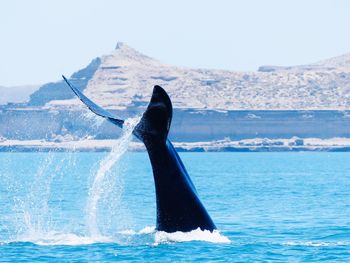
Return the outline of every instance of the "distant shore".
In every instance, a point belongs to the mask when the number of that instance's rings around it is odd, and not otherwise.
[[[259,138],[234,141],[229,139],[204,142],[173,142],[173,143],[178,152],[297,152],[301,151],[324,152],[350,152],[350,138],[332,138],[328,139],[310,138],[304,138],[293,137],[289,139],[275,139]],[[0,141],[0,152],[47,152],[51,151],[62,152],[68,152],[72,151],[83,152],[103,152],[110,151],[117,140],[106,140],[86,139],[88,140],[66,141],[25,140],[4,140]],[[131,141],[129,147],[129,151],[134,151],[139,152],[146,151],[142,143]]]

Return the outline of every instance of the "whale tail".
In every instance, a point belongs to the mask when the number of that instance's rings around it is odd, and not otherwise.
[[[145,142],[152,140],[159,139],[165,142],[170,128],[172,117],[172,106],[171,101],[164,89],[159,86],[155,86],[153,90],[152,96],[149,104],[140,121],[134,129],[133,134],[142,141]],[[68,81],[66,77],[62,75],[63,79],[72,90],[77,96],[91,111],[100,116],[105,118],[109,121],[121,128],[123,128],[124,120],[118,118],[112,113],[102,108],[96,104],[88,98],[78,89]]]
[[[97,105],[88,98],[78,89],[70,83],[64,75],[62,75],[62,76],[64,80],[67,84],[77,96],[91,111],[100,116],[105,118],[109,121],[121,128],[123,127],[124,120],[119,119],[109,112]]]
[[[167,138],[170,129],[172,118],[172,112],[173,112],[171,100],[165,90],[161,86],[156,85],[153,90],[150,102],[140,121],[134,129],[133,134],[139,139],[144,142],[144,144],[150,148],[154,142],[160,142],[162,145],[164,142],[174,155],[174,157],[181,166],[183,171],[187,171],[186,170],[172,143]],[[100,116],[105,118],[109,121],[121,128],[123,127],[124,120],[119,119],[111,113],[97,105],[88,98],[78,89],[69,82],[66,77],[62,75],[63,78],[68,85],[78,97],[91,111]],[[196,192],[196,190],[189,176],[187,174],[188,182]]]
[[[171,101],[164,89],[155,85],[150,102],[140,121],[134,129],[133,134],[142,141],[145,145],[152,165],[153,175],[155,183],[157,210],[157,230],[168,232],[172,232],[181,231],[185,232],[198,229],[213,231],[216,227],[200,200],[196,190],[180,158],[171,142],[167,139],[172,119],[172,106]],[[120,127],[123,126],[124,121],[115,117],[113,114],[103,109],[94,103],[84,95],[76,88],[64,77],[63,78],[73,91],[88,108],[96,114],[105,118]]]
[[[146,146],[155,141],[161,142],[165,144],[169,131],[171,123],[172,117],[172,106],[171,101],[164,89],[159,86],[155,86],[153,90],[152,96],[148,106],[142,117],[140,121],[137,125],[134,130],[134,135],[144,142]]]

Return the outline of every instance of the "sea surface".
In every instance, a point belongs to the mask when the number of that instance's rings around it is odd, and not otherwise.
[[[150,163],[146,152],[127,152],[124,142],[119,141],[112,148],[112,152],[98,153],[65,152],[33,153],[4,152],[0,154],[0,262],[108,262],[112,261],[147,262],[350,262],[350,153],[179,153],[197,189],[201,199],[220,231],[213,233],[198,230],[188,233],[163,233],[154,231],[156,214],[154,185]]]

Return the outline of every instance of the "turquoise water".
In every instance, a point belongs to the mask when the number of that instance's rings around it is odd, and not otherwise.
[[[127,153],[108,165],[108,153],[0,153],[0,261],[102,261],[200,262],[205,261],[242,262],[338,262],[350,261],[350,153],[180,153],[182,158],[203,202],[221,232],[214,235],[197,231],[188,234],[168,235],[154,232],[155,218],[155,194],[150,164],[146,153]]]

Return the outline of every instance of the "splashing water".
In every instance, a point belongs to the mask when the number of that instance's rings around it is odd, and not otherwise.
[[[107,174],[123,155],[127,150],[132,137],[132,132],[134,128],[140,120],[140,117],[136,117],[127,119],[124,123],[123,132],[122,136],[117,140],[113,146],[109,154],[100,162],[91,187],[89,191],[89,197],[87,205],[87,224],[90,236],[96,237],[101,236],[100,230],[99,230],[97,217],[98,213],[98,208],[99,202],[102,196],[106,193],[111,192],[115,184],[113,183],[106,184],[106,178]],[[116,199],[120,199],[121,191],[122,186],[119,185],[119,195]],[[114,183],[118,175],[118,174],[113,174],[114,179],[113,181]],[[113,200],[113,202],[117,202],[119,200]]]
[[[87,121],[89,121],[89,124],[93,126],[94,128],[98,128],[104,123],[105,119],[105,118],[102,117],[97,115],[90,110],[85,108],[84,109],[82,112],[81,117]]]
[[[109,217],[99,211],[100,204],[111,200],[115,203],[120,201],[123,188],[122,181],[120,177],[120,173],[116,173],[114,168],[119,166],[118,162],[127,150],[132,137],[132,131],[141,118],[139,117],[127,119],[124,124],[122,136],[112,145],[111,150],[106,157],[97,163],[95,171],[91,175],[92,179],[92,183],[88,193],[88,197],[85,209],[86,215],[86,224],[74,225],[74,218],[68,219],[58,213],[64,213],[56,210],[54,215],[51,205],[60,201],[58,196],[53,197],[51,191],[53,180],[60,180],[60,176],[66,176],[68,170],[71,173],[76,164],[75,148],[72,152],[64,154],[57,162],[55,153],[50,151],[40,163],[38,168],[28,190],[28,194],[23,197],[14,197],[14,211],[17,216],[15,219],[16,235],[9,240],[18,241],[31,242],[42,245],[51,245],[64,244],[68,245],[85,244],[117,241],[109,235],[108,237],[100,233],[99,221],[108,220]],[[68,222],[66,229],[62,229],[60,226],[62,219]],[[125,216],[124,211],[108,211],[109,214],[120,213]],[[115,206],[111,205],[106,209],[114,210]],[[91,116],[84,115],[87,119]],[[111,227],[107,225],[108,231]],[[101,125],[101,121],[96,125]],[[56,209],[60,206],[57,204]]]
[[[198,229],[187,233],[180,232],[170,233],[156,231],[155,227],[146,227],[138,231],[134,230],[132,216],[128,215],[128,207],[123,207],[122,195],[124,187],[122,174],[120,170],[124,160],[124,155],[127,150],[132,137],[132,131],[141,118],[140,117],[125,120],[122,136],[111,146],[110,152],[92,168],[88,167],[86,173],[89,177],[81,177],[83,171],[74,169],[74,167],[81,167],[77,161],[75,150],[61,155],[54,152],[50,152],[44,155],[33,178],[30,182],[27,194],[23,196],[14,196],[14,213],[17,217],[14,224],[16,236],[9,239],[9,242],[29,242],[41,245],[83,245],[99,243],[151,244],[155,245],[172,242],[201,241],[220,243],[229,243],[229,239],[217,232],[202,231]],[[89,190],[83,195],[88,198],[81,206],[66,199],[67,194],[73,196],[77,188],[81,188],[81,178],[91,179]],[[78,219],[80,215],[85,216],[85,224]],[[100,117],[96,125],[100,126],[104,120]],[[18,186],[18,193],[23,190],[24,184]],[[87,114],[83,117],[97,119],[92,115]],[[61,184],[67,180],[68,175],[70,184]],[[73,211],[79,211],[83,214],[77,214]],[[8,242],[4,239],[0,241]]]
[[[16,234],[18,240],[27,240],[44,235],[52,229],[54,222],[51,217],[51,210],[49,206],[49,201],[51,194],[51,184],[53,180],[60,172],[67,158],[63,158],[54,164],[54,153],[50,152],[42,161],[37,171],[28,193],[25,197],[25,199],[15,197],[14,203],[14,210],[20,212],[18,217],[16,219]]]

